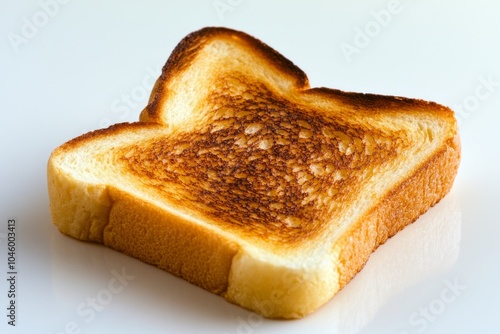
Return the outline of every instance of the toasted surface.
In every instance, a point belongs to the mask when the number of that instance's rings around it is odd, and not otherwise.
[[[324,88],[310,88],[305,74],[288,60],[263,43],[243,33],[223,28],[207,28],[189,35],[174,50],[154,88],[148,105],[140,115],[141,122],[118,125],[81,136],[56,149],[49,160],[48,181],[53,221],[62,232],[79,239],[96,241],[163,268],[227,299],[269,317],[299,318],[313,311],[329,299],[359,271],[375,248],[417,218],[450,190],[459,164],[460,150],[457,127],[452,111],[435,103],[398,97],[353,93]]]

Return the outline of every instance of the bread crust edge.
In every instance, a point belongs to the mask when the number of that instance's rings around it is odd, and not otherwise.
[[[330,274],[329,281],[322,280],[320,276],[326,272],[318,267],[308,271],[289,270],[276,268],[254,259],[254,263],[246,264],[247,273],[238,273],[237,278],[247,277],[257,279],[273,270],[280,274],[275,278],[282,283],[274,288],[256,285],[251,282],[233,279],[231,283],[239,286],[230,286],[225,298],[230,301],[269,318],[297,319],[303,317],[317,310],[329,300],[360,272],[369,259],[371,254],[381,245],[404,228],[417,220],[420,216],[437,203],[451,190],[460,163],[461,147],[458,132],[449,139],[431,156],[418,167],[412,174],[393,189],[370,211],[354,224],[332,245],[330,261],[332,267],[336,272]],[[255,272],[255,268],[262,268],[262,272]],[[287,294],[285,303],[281,296]],[[235,261],[239,260],[242,256],[236,256]],[[247,257],[243,261],[253,261]],[[263,289],[267,295],[263,296]],[[260,299],[254,298],[261,295]],[[235,266],[233,262],[232,272]]]
[[[423,214],[436,204],[451,191],[459,167],[461,156],[460,134],[456,133],[448,140],[409,177],[402,181],[399,186],[390,191],[381,202],[356,223],[352,225],[337,243],[335,247],[339,250],[339,282],[340,288],[344,287],[364,266],[373,252],[390,238],[406,227],[414,222]]]
[[[52,220],[61,232],[81,240],[98,242],[145,262],[159,267],[213,293],[221,295],[227,300],[269,318],[302,318],[327,302],[361,270],[371,255],[378,247],[437,203],[451,190],[460,162],[460,141],[457,133],[449,139],[412,174],[391,191],[370,211],[348,229],[332,247],[330,260],[332,272],[328,271],[328,280],[324,280],[324,269],[316,268],[300,271],[263,262],[249,255],[240,245],[208,229],[144,201],[118,189],[102,185],[83,184],[58,170],[51,158],[48,165],[48,183]],[[268,288],[251,282],[252,277],[266,276],[274,271],[279,274]],[[242,267],[239,263],[243,259],[254,263]],[[252,270],[234,275],[237,270]],[[287,294],[286,301],[277,295]]]

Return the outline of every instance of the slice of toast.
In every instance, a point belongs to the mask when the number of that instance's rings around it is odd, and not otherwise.
[[[141,122],[119,124],[75,138],[53,151],[48,163],[48,186],[53,223],[64,233],[78,239],[98,242],[164,269],[246,308],[271,318],[300,318],[321,306],[353,278],[376,248],[435,204],[450,190],[459,165],[460,147],[456,121],[451,110],[435,103],[406,98],[344,92],[325,88],[309,88],[307,77],[300,69],[268,46],[245,33],[222,28],[205,28],[184,38],[170,56],[154,88],[148,105],[140,115]]]

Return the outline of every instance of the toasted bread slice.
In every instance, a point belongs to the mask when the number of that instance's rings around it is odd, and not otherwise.
[[[120,124],[73,139],[52,152],[48,165],[48,185],[53,222],[62,232],[78,239],[99,242],[168,271],[246,308],[271,318],[300,318],[319,308],[356,275],[376,248],[440,200],[451,188],[460,161],[460,146],[456,122],[452,110],[435,103],[398,97],[353,93],[324,88],[310,88],[305,74],[288,60],[266,45],[242,32],[221,28],[207,28],[188,35],[174,50],[154,88],[148,105],[141,114],[141,122]]]

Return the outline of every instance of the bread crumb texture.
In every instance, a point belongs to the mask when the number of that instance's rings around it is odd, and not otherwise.
[[[347,125],[336,118],[333,112],[330,116],[295,105],[275,95],[263,85],[244,83],[242,78],[232,76],[221,80],[213,94],[211,118],[195,131],[177,133],[174,138],[161,138],[123,148],[121,162],[147,186],[153,188],[180,206],[189,206],[201,212],[225,229],[236,229],[244,233],[289,245],[297,241],[301,242],[319,232],[328,221],[334,221],[338,207],[350,201],[374,168],[395,158],[404,147],[405,136],[403,131],[389,137],[380,132],[368,131],[366,126]],[[171,192],[172,184],[182,185],[183,192]],[[216,108],[214,104],[226,106]]]

